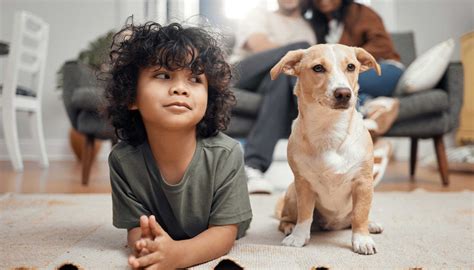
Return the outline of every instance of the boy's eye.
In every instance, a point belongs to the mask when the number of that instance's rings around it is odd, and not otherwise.
[[[170,78],[169,74],[164,73],[160,73],[156,75],[155,74],[155,78],[162,79],[168,79]]]
[[[201,81],[201,80],[198,76],[194,76],[190,78],[191,82],[196,83],[200,83]]]

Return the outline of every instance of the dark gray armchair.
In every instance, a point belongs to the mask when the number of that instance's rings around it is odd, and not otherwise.
[[[400,113],[396,121],[393,126],[384,136],[389,137],[411,137],[410,165],[410,175],[412,178],[415,174],[417,156],[417,147],[419,139],[433,139],[440,174],[443,185],[449,185],[448,164],[443,141],[443,135],[452,131],[459,126],[459,117],[463,102],[463,69],[461,63],[450,63],[443,77],[434,89],[403,96],[399,96],[400,100]],[[401,54],[403,63],[408,66],[415,59],[415,47],[414,38],[412,33],[394,34],[393,39],[397,49]]]
[[[88,66],[76,61],[67,61],[63,67],[63,101],[69,118],[73,128],[86,136],[86,141],[82,155],[82,184],[87,186],[89,179],[90,171],[93,159],[93,152],[95,140],[100,139],[104,140],[111,139],[115,144],[116,140],[114,130],[107,120],[105,116],[101,113],[101,109],[105,103],[104,89],[97,77],[96,71]]]
[[[433,139],[438,161],[438,165],[443,185],[449,184],[447,159],[443,142],[443,135],[457,128],[459,124],[459,116],[463,100],[463,70],[460,63],[451,63],[438,85],[433,89],[405,96],[400,96],[400,113],[395,123],[385,136],[390,137],[411,137],[410,175],[414,177],[417,155],[417,144],[419,139]],[[229,127],[226,133],[233,137],[246,137],[249,133],[257,116],[262,98],[261,93],[250,92],[244,89],[233,88],[234,92],[237,98],[237,104],[234,110]],[[410,32],[405,33],[393,33],[392,37],[395,47],[400,54],[402,62],[407,66],[415,59],[416,55],[414,35]]]

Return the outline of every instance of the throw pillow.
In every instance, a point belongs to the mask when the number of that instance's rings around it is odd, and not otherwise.
[[[397,94],[410,94],[416,92],[433,88],[441,79],[450,61],[451,54],[453,53],[455,43],[452,38],[433,47],[414,60],[409,66],[403,74],[398,83],[395,92]]]

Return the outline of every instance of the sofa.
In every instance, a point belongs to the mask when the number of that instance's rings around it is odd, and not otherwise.
[[[407,137],[411,138],[410,163],[410,176],[414,178],[417,158],[417,147],[419,139],[433,139],[440,175],[443,186],[449,185],[448,165],[443,140],[443,136],[459,127],[459,116],[463,101],[463,69],[461,63],[450,63],[443,77],[435,88],[409,95],[400,95],[400,112],[393,126],[384,136],[389,137]],[[262,100],[262,93],[254,92],[244,89],[232,88],[237,99],[237,103],[232,113],[231,121],[226,133],[235,138],[245,138],[251,130],[259,111],[259,107]],[[416,57],[414,34],[410,32],[391,34],[396,49],[400,54],[402,63],[408,67]]]

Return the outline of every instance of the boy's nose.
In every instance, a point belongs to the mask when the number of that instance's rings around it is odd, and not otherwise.
[[[188,91],[183,87],[179,86],[175,86],[170,89],[171,95],[181,95],[188,96]]]

